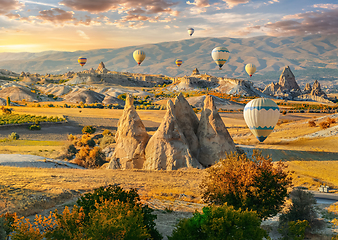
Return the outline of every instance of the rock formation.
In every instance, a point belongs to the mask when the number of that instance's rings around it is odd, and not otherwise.
[[[198,69],[196,68],[195,68],[192,73],[192,75],[200,75],[200,73]]]
[[[235,145],[224,124],[216,108],[212,97],[209,94],[205,99],[203,108],[197,133],[198,138],[200,146],[199,158],[199,162],[204,166],[208,166],[212,165],[217,162],[220,158],[224,158],[226,155],[226,153],[235,152],[237,151]]]
[[[180,93],[176,98],[174,102],[174,114],[176,118],[178,125],[186,139],[190,150],[191,150],[192,156],[196,158],[198,157],[199,145],[197,135],[196,135],[199,123],[199,121],[195,113],[187,100],[183,97],[182,93]]]
[[[305,87],[303,91],[304,94],[308,94],[311,93],[312,88],[310,84],[311,83],[306,83]]]
[[[292,98],[300,95],[301,94],[301,90],[295,79],[295,77],[292,72],[289,66],[286,66],[283,70],[278,83],[272,83],[266,86],[266,87],[263,92],[263,93],[271,95],[275,95],[285,97],[290,97]]]
[[[187,140],[179,126],[178,120],[175,115],[174,105],[172,101],[168,99],[167,107],[167,111],[163,120],[161,124],[155,133],[150,139],[147,145],[145,150],[145,154],[146,160],[143,167],[144,169],[153,170],[174,170],[185,167],[195,167],[200,168],[202,167],[198,161],[193,157],[189,148],[189,145]]]
[[[127,96],[123,113],[118,123],[118,128],[115,136],[116,142],[116,146],[113,155],[109,164],[107,167],[109,169],[142,169],[145,158],[145,147],[148,142],[149,138],[143,123],[139,117],[133,105],[134,98],[128,93]]]
[[[98,65],[97,71],[99,71],[105,68],[105,66],[103,62],[100,62],[99,67]]]
[[[326,93],[323,91],[322,90],[320,86],[320,84],[316,79],[313,84],[312,91],[311,89],[310,95],[323,97],[327,97]]]

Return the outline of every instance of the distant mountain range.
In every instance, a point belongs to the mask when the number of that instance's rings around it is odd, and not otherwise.
[[[250,80],[254,82],[264,84],[278,81],[279,77],[284,66],[289,65],[298,82],[310,82],[315,80],[338,81],[338,35],[323,36],[318,34],[309,36],[287,37],[275,37],[263,36],[251,38],[190,38],[186,40],[126,47],[115,49],[98,49],[86,51],[67,52],[57,51],[51,51],[36,53],[0,53],[0,68],[7,69],[19,73],[23,71],[33,73],[64,73],[70,71],[81,71],[82,67],[76,62],[79,55],[89,58],[83,69],[97,68],[100,62],[104,62],[107,69],[112,71],[167,75],[171,77],[189,75],[196,66],[201,73],[207,73],[214,76],[250,79],[244,70],[245,63],[252,63],[256,65],[258,71]],[[220,72],[211,57],[211,50],[218,46],[226,46],[230,52],[229,60]],[[138,67],[131,54],[135,49],[142,49],[147,56],[142,65]],[[181,67],[176,66],[174,61],[179,58],[184,61]]]

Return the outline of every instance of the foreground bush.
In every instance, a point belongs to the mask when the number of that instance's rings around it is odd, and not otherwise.
[[[279,232],[284,236],[279,240],[291,240],[289,239],[296,240],[303,240],[305,236],[305,230],[309,228],[309,224],[307,220],[302,220],[304,221],[298,220],[296,222],[294,221],[287,222],[287,224],[284,224],[280,229],[279,227]]]
[[[292,221],[296,223],[298,221],[302,221],[306,220],[308,224],[311,229],[318,229],[324,226],[324,222],[317,219],[317,214],[315,208],[316,201],[312,193],[298,189],[294,190],[290,193],[290,196],[292,203],[288,210],[279,217],[279,225],[280,229],[288,230],[287,225]],[[285,231],[281,234],[287,235],[289,232]]]
[[[258,216],[264,219],[277,214],[281,209],[287,195],[287,189],[291,184],[291,179],[286,171],[286,166],[280,161],[274,164],[271,158],[262,156],[260,152],[254,151],[252,159],[248,158],[245,154],[241,154],[236,153],[228,155],[227,158],[222,160],[207,170],[208,175],[204,180],[201,186],[203,191],[203,201],[220,205],[226,203],[235,207],[235,209],[247,209],[257,211]]]
[[[84,148],[83,146],[75,156],[74,162],[80,166],[87,168],[97,168],[101,166],[106,162],[105,159],[105,155],[102,151],[100,147],[98,147],[90,148],[89,146],[85,146]]]
[[[67,206],[60,215],[56,210],[47,217],[42,217],[37,215],[32,224],[28,219],[20,218],[15,214],[10,218],[12,216],[8,216],[4,219],[9,219],[4,225],[7,240],[8,233],[12,240],[37,240],[41,239],[52,240],[91,240],[95,239],[106,240],[146,240],[150,239],[159,240],[163,238],[155,228],[154,218],[155,220],[157,215],[152,215],[149,208],[139,203],[139,196],[134,188],[126,192],[121,188],[117,186],[108,186],[94,190],[94,193],[89,193],[79,199],[78,202],[81,207],[76,206],[70,211]]]
[[[224,240],[230,239],[243,240],[260,240],[264,237],[269,239],[266,231],[260,228],[261,220],[254,211],[247,211],[235,210],[233,206],[229,206],[225,205],[219,207],[215,206],[205,207],[203,209],[203,213],[195,212],[193,217],[189,219],[184,219],[179,222],[173,232],[171,237],[168,237],[169,240]]]
[[[142,209],[143,217],[143,222],[152,239],[154,240],[158,240],[162,239],[161,234],[156,230],[154,220],[158,217],[152,214],[153,210],[146,205],[142,206],[139,196],[136,189],[124,190],[120,187],[116,185],[110,185],[106,187],[102,187],[95,189],[93,193],[88,193],[81,197],[77,202],[78,205],[82,207],[84,212],[86,216],[90,216],[88,214],[96,209],[97,209],[96,203],[100,204],[106,200],[113,201],[117,200],[123,203],[130,204],[130,205],[139,207]]]

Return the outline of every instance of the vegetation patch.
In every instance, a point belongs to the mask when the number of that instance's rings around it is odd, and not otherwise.
[[[57,117],[38,116],[25,114],[2,114],[4,115],[0,115],[0,125],[15,124],[33,123],[46,122],[59,122],[66,121],[64,120],[66,119],[55,116]]]

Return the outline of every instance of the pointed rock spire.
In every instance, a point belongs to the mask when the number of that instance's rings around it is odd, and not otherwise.
[[[204,106],[202,111],[199,125],[197,133],[198,138],[200,146],[199,158],[198,159],[200,163],[204,166],[209,166],[219,161],[219,159],[226,157],[226,153],[235,152],[237,151],[235,145],[222,120],[217,110],[212,97],[209,95],[207,95],[204,102]]]
[[[199,123],[199,121],[195,113],[187,100],[184,98],[182,93],[181,93],[175,98],[174,105],[174,114],[176,118],[177,122],[177,123],[186,139],[190,149],[193,156],[193,157],[197,158],[198,157],[199,145],[197,135],[196,135]]]
[[[145,150],[145,154],[146,160],[144,164],[144,169],[153,170],[175,170],[184,167],[195,167],[200,168],[202,167],[198,162],[192,155],[187,141],[184,135],[179,126],[177,119],[175,115],[174,105],[172,101],[168,99],[167,107],[167,111],[163,120],[161,124],[155,133],[150,139],[147,145]]]
[[[116,142],[116,146],[113,155],[107,169],[114,169],[118,168],[123,169],[142,169],[145,158],[145,147],[149,139],[149,135],[147,133],[143,123],[140,118],[135,109],[133,103],[134,99],[132,95],[127,94],[126,101],[123,113],[118,123],[118,128],[115,136]]]

